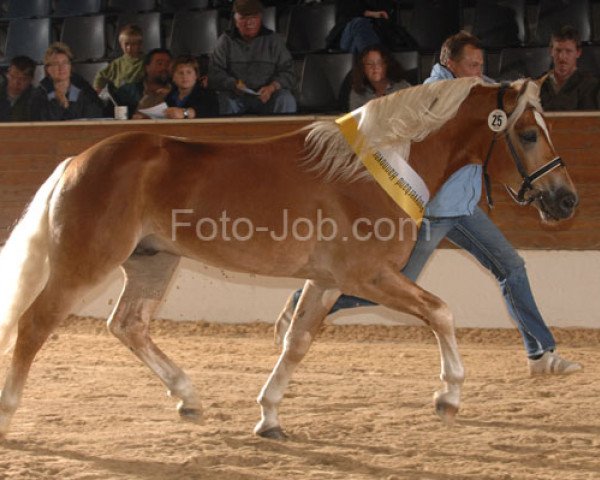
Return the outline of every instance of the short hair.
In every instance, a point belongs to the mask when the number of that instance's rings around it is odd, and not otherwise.
[[[36,66],[36,62],[27,56],[21,55],[20,56],[16,56],[10,61],[9,68],[11,65],[27,76],[33,78]]]
[[[63,54],[68,57],[70,62],[73,60],[73,55],[71,50],[69,46],[62,42],[53,42],[48,48],[45,53],[44,58],[44,65],[48,65],[51,56],[57,54]]]
[[[388,79],[394,82],[400,82],[404,77],[404,72],[402,67],[399,62],[395,59],[387,48],[382,45],[374,45],[364,49],[355,59],[352,71],[352,89],[360,94],[364,93],[369,82],[365,73],[364,60],[370,52],[378,52],[381,56],[386,65],[386,75]]]
[[[475,36],[465,31],[461,31],[449,37],[445,40],[441,48],[440,57],[440,63],[446,67],[449,59],[455,61],[459,59],[463,52],[465,46],[470,45],[476,49],[483,50],[482,42]]]
[[[153,58],[156,54],[164,54],[168,55],[171,60],[172,56],[172,55],[169,49],[160,47],[159,48],[155,48],[151,50],[144,56],[143,63],[144,67],[148,65],[152,62]]]
[[[193,67],[196,73],[197,77],[200,77],[200,72],[198,60],[194,56],[190,55],[180,55],[174,59],[171,65],[171,70],[173,74],[177,67],[181,65],[189,65]]]
[[[550,46],[551,48],[554,41],[565,41],[572,40],[576,45],[577,49],[580,49],[582,45],[581,38],[579,31],[574,27],[570,25],[564,25],[557,30],[552,33],[550,41]]]
[[[143,32],[141,28],[136,24],[131,23],[125,25],[120,29],[118,37],[120,41],[122,37],[131,37],[135,38],[136,37],[141,41],[143,38]]]

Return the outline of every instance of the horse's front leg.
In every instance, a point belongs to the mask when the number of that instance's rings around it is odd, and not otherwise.
[[[201,404],[193,384],[184,371],[180,368],[155,345],[148,332],[149,322],[158,307],[179,262],[179,257],[164,252],[153,255],[133,255],[122,266],[126,276],[125,286],[117,304],[108,321],[109,330],[152,370],[168,388],[169,394],[182,399],[177,408],[180,415],[184,420],[199,421],[202,413]]]
[[[437,415],[446,423],[452,423],[460,405],[460,393],[465,374],[456,340],[453,316],[447,305],[439,298],[425,290],[397,271],[389,269],[377,272],[373,277],[377,280],[362,282],[352,294],[356,295],[405,313],[410,313],[424,320],[432,329],[438,342],[441,360],[441,372],[440,377],[443,383],[443,388],[434,394],[434,405]]]
[[[305,356],[323,320],[339,296],[341,291],[334,289],[328,289],[321,286],[312,281],[307,281],[284,339],[282,352],[272,372],[260,393],[257,400],[261,407],[261,418],[254,430],[255,434],[268,438],[281,439],[286,436],[280,424],[278,416],[278,408],[295,368]]]

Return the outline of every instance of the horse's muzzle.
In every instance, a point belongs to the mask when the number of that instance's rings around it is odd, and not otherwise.
[[[564,186],[553,191],[543,191],[537,198],[538,207],[542,215],[543,220],[548,221],[557,221],[567,219],[572,216],[579,201],[577,194]]]

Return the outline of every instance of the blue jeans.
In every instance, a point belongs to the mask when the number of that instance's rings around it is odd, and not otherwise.
[[[218,92],[220,114],[225,115],[239,115],[249,113],[261,115],[278,114],[288,114],[295,113],[297,109],[296,101],[290,90],[281,89],[275,91],[267,103],[262,103],[260,99],[256,96],[248,94],[239,95],[235,93],[222,91]]]
[[[522,336],[527,355],[533,357],[555,348],[555,341],[544,321],[535,303],[526,272],[523,260],[497,227],[479,207],[472,215],[453,217],[429,217],[429,230],[424,222],[420,230],[414,249],[402,273],[415,282],[427,260],[444,237],[471,254],[486,268],[494,274],[500,286],[507,308]],[[357,297],[342,295],[332,307],[330,314],[340,309],[374,305],[374,303]],[[300,294],[300,290],[294,293],[296,302]],[[427,231],[429,231],[429,240],[427,240]]]
[[[382,43],[374,28],[373,23],[369,18],[361,17],[357,17],[347,23],[342,33],[340,40],[340,48],[345,51],[354,54],[359,54],[367,47]]]

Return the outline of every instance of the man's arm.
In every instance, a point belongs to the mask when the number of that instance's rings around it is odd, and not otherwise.
[[[236,79],[229,74],[228,69],[229,58],[231,47],[231,41],[226,34],[222,34],[219,38],[211,56],[208,79],[209,87],[215,90],[220,90],[233,91],[236,87]]]

